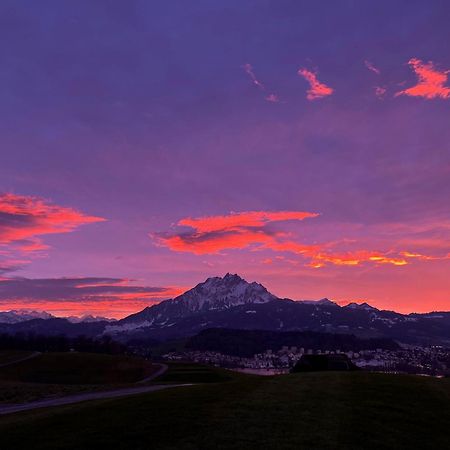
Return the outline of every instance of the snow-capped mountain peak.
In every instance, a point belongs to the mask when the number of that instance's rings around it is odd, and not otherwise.
[[[365,302],[359,304],[355,302],[352,302],[345,306],[347,308],[352,309],[356,309],[370,311],[378,311],[378,309],[372,306]]]
[[[174,299],[174,302],[185,304],[190,311],[195,312],[203,310],[210,310],[225,309],[236,306],[251,303],[266,303],[278,298],[268,292],[266,288],[260,284],[255,282],[250,283],[245,280],[236,274],[227,273],[223,278],[219,277],[208,278],[205,282],[199,284],[183,294]]]
[[[70,316],[66,318],[69,322],[74,323],[89,323],[103,321],[109,322],[113,322],[117,321],[114,319],[103,317],[101,316],[85,315],[81,317],[74,316]]]
[[[317,305],[325,306],[323,305],[334,306],[339,306],[334,302],[332,301],[327,298],[322,298],[324,299],[316,300],[300,300],[298,301],[304,304]]]
[[[42,311],[38,311],[21,309],[22,310],[13,310],[0,312],[0,323],[7,323],[11,324],[18,323],[34,319],[49,319],[55,317],[50,314],[46,312]]]
[[[226,310],[241,305],[266,303],[279,299],[258,283],[254,282],[250,283],[236,274],[227,273],[224,277],[212,277],[201,283],[177,297],[146,308],[140,312],[119,321],[115,324],[106,327],[106,332],[121,332],[130,327],[142,326],[151,327],[168,327],[179,319],[205,312]]]

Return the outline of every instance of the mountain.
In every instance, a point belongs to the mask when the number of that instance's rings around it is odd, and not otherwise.
[[[23,333],[30,334],[50,336],[63,335],[67,337],[77,337],[81,335],[89,337],[95,337],[101,335],[105,328],[109,322],[103,321],[73,323],[64,318],[50,317],[52,318],[45,319],[37,318],[16,323],[0,323],[0,333],[13,334]]]
[[[237,275],[227,274],[223,277],[212,277],[177,297],[146,308],[139,312],[112,323],[98,318],[88,318],[84,321],[53,318],[40,318],[12,323],[0,323],[0,333],[29,333],[53,335],[58,334],[97,336],[109,335],[120,341],[127,342],[131,340],[163,340],[183,338],[195,335],[209,328],[225,328],[247,330],[261,330],[291,332],[299,332],[310,331],[324,333],[352,334],[360,338],[388,338],[405,343],[450,345],[450,312],[435,312],[423,314],[402,314],[392,311],[379,310],[365,303],[360,304],[352,303],[346,306],[341,306],[327,299],[299,301],[278,298],[269,292],[264,286],[255,282],[249,283]]]
[[[159,328],[163,327],[167,328],[173,326],[176,321],[195,315],[199,315],[208,312],[229,310],[238,306],[250,304],[261,304],[277,300],[275,296],[267,291],[261,284],[255,282],[249,283],[237,275],[227,273],[223,278],[219,277],[208,278],[205,282],[199,284],[176,298],[164,301],[156,305],[149,307],[138,313],[129,316],[108,327],[107,330],[110,334],[145,327]]]
[[[365,302],[359,304],[354,302],[353,302],[346,305],[345,308],[353,309],[357,309],[369,311],[379,311],[378,309],[372,306]]]
[[[106,322],[115,322],[116,320],[117,319],[108,318],[100,316],[86,315],[85,315],[81,317],[73,316],[66,317],[67,320],[72,323],[79,323]]]
[[[50,314],[46,312],[42,312],[30,310],[12,310],[10,311],[0,312],[0,323],[12,324],[17,323],[28,321],[34,319],[49,319],[55,317]]]
[[[13,310],[9,311],[0,312],[0,324],[14,324],[29,321],[35,319],[41,319],[45,320],[50,319],[56,319],[56,317],[51,314],[44,311],[24,310]],[[111,319],[103,317],[90,315],[86,315],[81,317],[71,316],[62,318],[72,323],[103,322],[115,322],[115,319]]]
[[[268,292],[266,288],[257,283],[249,283],[237,275],[226,274],[223,278],[217,277],[210,278],[175,299],[167,300],[106,326],[104,333],[112,335],[121,340],[145,338],[164,340],[196,335],[203,330],[210,328],[228,328],[250,330],[256,329],[278,331],[310,331],[330,333],[353,334],[361,338],[380,338],[385,337],[408,343],[441,344],[450,344],[450,313],[434,313],[430,315],[413,314],[405,315],[391,311],[379,310],[365,303],[360,304],[352,303],[343,307],[327,299],[316,301],[295,301],[288,299],[281,299]]]
[[[334,302],[326,298],[322,298],[324,299],[316,300],[297,300],[303,304],[318,305],[333,305],[337,306],[338,305]]]

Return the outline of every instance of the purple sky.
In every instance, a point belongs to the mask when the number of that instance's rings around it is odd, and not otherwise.
[[[58,314],[90,312],[119,317],[194,285],[209,276],[234,272],[262,283],[275,294],[296,299],[329,297],[340,302],[359,300],[398,311],[450,310],[450,91],[446,73],[450,68],[450,5],[448,1],[159,1],[39,1],[3,0],[0,6],[0,145],[0,190],[6,199],[0,203],[0,309],[25,308],[46,309]],[[309,218],[273,219],[276,212],[304,212],[320,214]],[[267,214],[257,223],[246,223],[252,212]],[[63,228],[51,206],[62,209]],[[79,285],[64,282],[61,277],[81,279]]]

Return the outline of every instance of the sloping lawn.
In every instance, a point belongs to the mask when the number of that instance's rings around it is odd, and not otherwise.
[[[449,449],[450,427],[450,380],[418,377],[361,373],[312,373],[272,377],[236,376],[233,381],[178,388],[116,400],[105,400],[8,416],[0,418],[0,443],[3,448],[63,449],[206,449],[347,449]]]

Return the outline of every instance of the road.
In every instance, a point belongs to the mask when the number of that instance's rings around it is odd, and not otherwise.
[[[41,408],[71,404],[91,400],[115,398],[152,392],[174,387],[189,386],[192,384],[174,384],[170,385],[157,385],[137,387],[126,388],[109,391],[99,392],[91,392],[51,399],[41,400],[22,404],[0,405],[0,415],[10,414],[13,413]],[[161,367],[151,375],[135,383],[136,384],[143,384],[153,380],[162,375],[169,367],[164,364],[154,364]],[[30,359],[40,355],[39,351],[34,353],[26,357],[0,366],[2,367]]]
[[[8,414],[41,408],[65,405],[91,400],[108,399],[140,394],[152,392],[170,388],[186,386],[190,386],[193,384],[175,384],[171,385],[158,385],[129,388],[120,389],[111,391],[99,392],[93,392],[57,398],[37,401],[23,404],[8,405],[0,406],[0,415]]]
[[[15,360],[11,361],[7,363],[0,364],[0,368],[8,366],[21,362],[34,358],[42,354],[40,353],[42,352],[33,352],[33,353],[25,357]]]
[[[153,365],[158,366],[160,366],[160,369],[159,369],[154,373],[151,375],[135,383],[138,384],[142,384],[153,380],[160,376],[167,371],[168,367],[166,364],[157,363],[153,363]]]

